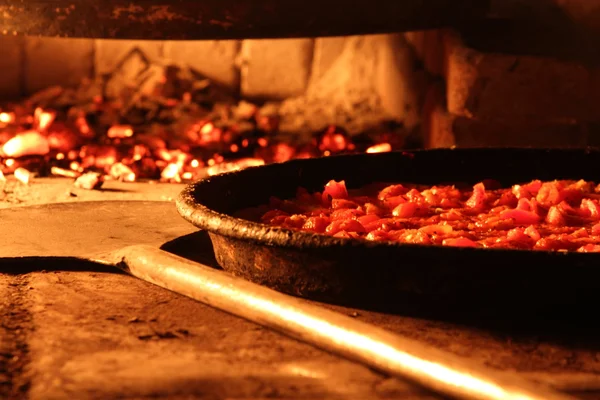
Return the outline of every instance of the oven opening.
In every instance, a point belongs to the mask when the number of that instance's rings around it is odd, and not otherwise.
[[[152,181],[185,183],[223,172],[292,159],[365,152],[372,153],[404,149],[450,147],[586,147],[597,143],[598,71],[587,45],[570,46],[563,34],[540,34],[531,26],[498,20],[454,29],[440,29],[389,34],[307,38],[185,41],[84,39],[0,36],[0,170],[4,177],[27,185],[35,179],[57,176],[73,179],[80,188],[99,188],[107,181]]]
[[[19,37],[5,36],[0,38],[1,79],[0,95],[4,101],[0,109],[0,164],[3,175],[27,184],[38,178],[56,176],[74,179],[77,186],[89,189],[98,188],[106,181],[153,181],[185,183],[226,171],[293,159],[361,152],[382,152],[418,146],[419,113],[426,73],[418,64],[414,48],[403,34],[305,39],[226,40],[214,41],[141,41]]]

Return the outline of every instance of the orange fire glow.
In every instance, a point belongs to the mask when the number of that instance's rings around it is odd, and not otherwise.
[[[52,111],[49,112],[37,107],[34,112],[34,128],[38,131],[45,131],[52,123],[56,117],[56,113]]]
[[[67,112],[39,106],[24,106],[0,112],[0,176],[11,174],[27,185],[34,176],[46,173],[76,179],[76,186],[84,188],[99,188],[106,179],[133,182],[141,179],[158,180],[169,182],[186,182],[217,174],[249,167],[297,159],[357,152],[377,153],[390,151],[398,145],[388,143],[386,138],[362,142],[356,141],[341,128],[332,126],[312,136],[310,141],[298,144],[283,140],[277,135],[279,120],[277,116],[260,114],[256,106],[243,101],[229,110],[242,119],[232,122],[226,118],[209,116],[189,119],[173,130],[178,121],[172,122],[174,128],[167,128],[159,124],[139,126],[119,118],[121,105],[112,105],[100,96],[95,96],[90,102],[90,109],[74,106]],[[189,92],[180,100],[169,98],[161,105],[166,107],[191,106],[194,99]]]
[[[380,143],[367,148],[366,152],[369,153],[377,153],[388,152],[392,151],[392,148],[391,144],[387,143]]]
[[[108,138],[123,138],[132,137],[134,133],[133,129],[131,126],[125,125],[117,125],[109,128],[107,134]]]
[[[1,151],[6,157],[12,157],[16,158],[31,155],[46,155],[50,150],[48,139],[37,131],[27,131],[18,134],[9,140],[2,146]]]

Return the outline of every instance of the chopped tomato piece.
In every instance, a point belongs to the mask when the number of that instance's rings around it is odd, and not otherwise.
[[[310,193],[305,188],[298,188],[295,199],[282,199],[271,197],[269,203],[238,214],[270,225],[339,237],[378,241],[392,241],[412,244],[559,251],[600,252],[600,193],[600,185],[582,180],[559,180],[548,182],[536,180],[507,188],[500,188],[497,183],[486,181],[475,184],[470,191],[468,186],[458,185],[374,184],[362,189],[354,189],[349,193],[344,182],[331,180],[321,192]]]
[[[485,187],[483,183],[479,183],[475,185],[474,184],[472,196],[467,200],[466,205],[471,208],[482,208],[487,197],[485,191]]]
[[[350,232],[357,232],[361,233],[366,232],[365,228],[361,223],[353,219],[348,220],[336,220],[332,222],[327,227],[325,231],[330,234],[334,234],[342,230]]]
[[[330,222],[328,218],[320,217],[309,217],[305,222],[301,229],[305,230],[310,231],[318,233],[324,233],[326,229]]]
[[[346,199],[334,198],[331,203],[331,207],[334,209],[356,209],[360,206],[358,204],[352,201]]]
[[[541,204],[548,206],[558,205],[560,203],[565,199],[565,194],[561,184],[557,180],[552,182],[546,182],[542,184],[536,197],[536,200]]]
[[[364,206],[364,211],[365,209],[366,214],[371,214],[378,215],[383,214],[384,211],[381,208],[374,204],[370,203],[366,203]]]
[[[538,241],[541,237],[541,236],[538,230],[532,225],[531,225],[524,230],[525,235],[526,234],[534,240]]]
[[[402,196],[392,196],[394,197],[389,197],[383,200],[382,201],[382,205],[389,209],[393,209],[399,205],[400,204],[405,203],[408,201]]]
[[[400,184],[395,184],[397,185],[391,185],[385,188],[379,192],[378,196],[377,196],[379,200],[383,200],[388,198],[390,197],[394,197],[405,194],[408,190],[407,188]]]
[[[347,219],[351,219],[360,216],[364,215],[364,211],[363,211],[359,209],[337,209],[339,210],[332,211],[330,215],[330,216],[332,220]]]
[[[540,217],[536,214],[530,211],[526,211],[519,209],[515,209],[511,210],[507,210],[500,213],[498,217],[505,219],[513,219],[516,224],[523,225],[528,225],[537,223],[540,221]]]
[[[479,245],[475,242],[467,238],[463,238],[461,237],[459,238],[452,238],[446,239],[441,243],[445,246],[460,247],[479,247]]]
[[[586,199],[582,199],[580,208],[582,216],[590,218],[596,220],[600,219],[600,206],[597,200]]]
[[[565,217],[562,211],[556,206],[552,206],[549,210],[546,218],[546,222],[551,225],[557,226],[561,226],[565,225]]]
[[[576,251],[581,252],[600,252],[600,245],[596,244],[588,244],[586,245],[581,247]]]
[[[418,208],[417,204],[410,202],[405,202],[407,203],[400,204],[392,210],[392,215],[396,217],[403,218],[409,218],[413,216],[417,210]]]
[[[346,199],[348,196],[348,192],[346,188],[345,181],[336,182],[335,180],[330,180],[325,186],[323,193],[323,197],[325,201],[332,199]]]

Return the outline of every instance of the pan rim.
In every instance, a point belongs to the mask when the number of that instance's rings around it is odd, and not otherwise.
[[[176,206],[179,213],[183,218],[195,226],[210,233],[220,235],[228,238],[249,241],[262,245],[300,250],[305,249],[342,249],[353,248],[402,250],[426,253],[434,248],[439,256],[466,255],[516,255],[540,258],[549,257],[576,257],[582,260],[599,257],[593,253],[581,253],[570,251],[556,251],[517,249],[452,247],[439,245],[408,244],[391,241],[369,241],[362,239],[332,237],[332,236],[277,227],[236,217],[230,214],[219,212],[197,201],[193,193],[199,190],[210,190],[210,186],[216,181],[227,179],[232,175],[246,175],[257,169],[276,168],[280,165],[294,163],[300,165],[324,158],[302,159],[251,167],[208,177],[189,184],[181,191],[176,200]],[[558,149],[548,148],[497,147],[493,148],[457,148],[404,150],[391,152],[411,157],[414,153],[431,152],[469,152],[485,150],[530,150],[534,152],[577,152],[583,154],[595,153],[600,154],[600,150],[589,148],[568,148]],[[377,157],[389,153],[356,154],[332,156],[327,158]]]

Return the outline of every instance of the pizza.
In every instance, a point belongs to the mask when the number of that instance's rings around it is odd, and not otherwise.
[[[321,192],[312,192],[300,187],[293,199],[270,198],[269,204],[259,207],[258,221],[269,225],[336,237],[372,241],[462,247],[557,251],[600,252],[600,185],[582,180],[533,181],[504,188],[494,180],[479,181],[473,187],[453,184],[427,185],[407,183],[376,183],[358,189],[348,190],[344,181],[330,180]]]

